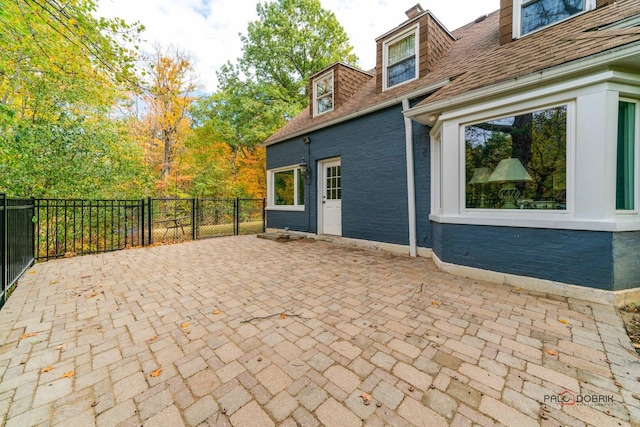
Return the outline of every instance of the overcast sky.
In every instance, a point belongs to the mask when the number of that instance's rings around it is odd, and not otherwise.
[[[147,50],[153,42],[176,45],[186,50],[194,60],[199,79],[204,83],[206,92],[214,92],[216,88],[215,71],[228,60],[234,62],[242,54],[239,33],[246,34],[248,22],[257,20],[256,0],[98,0],[100,16],[121,18],[131,23],[137,20],[147,28],[142,38],[148,42]],[[375,67],[375,39],[403,22],[406,18],[405,11],[416,4],[416,0],[409,0],[405,3],[397,0],[320,0],[323,8],[333,11],[348,35],[358,57],[360,68],[367,70]],[[449,30],[453,30],[499,8],[499,0],[422,0],[421,5],[426,10],[430,10]]]

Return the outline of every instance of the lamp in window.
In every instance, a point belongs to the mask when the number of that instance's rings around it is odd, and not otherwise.
[[[478,207],[482,208],[486,207],[485,205],[484,184],[488,182],[490,175],[489,169],[485,167],[475,168],[474,173],[470,181],[470,184],[479,185],[480,189],[480,202]]]
[[[302,160],[300,164],[299,163],[300,173],[305,182],[308,182],[310,178],[311,174],[310,168],[309,167],[304,157]]]
[[[487,182],[504,183],[499,192],[500,197],[504,200],[503,208],[508,209],[516,209],[515,201],[521,196],[520,192],[516,187],[514,183],[519,182],[532,181],[531,177],[522,164],[519,159],[516,158],[502,159],[489,178]]]

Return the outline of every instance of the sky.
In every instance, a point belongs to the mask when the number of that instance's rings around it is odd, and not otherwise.
[[[229,60],[234,64],[241,55],[242,45],[239,34],[246,34],[248,23],[258,19],[256,9],[257,0],[98,0],[98,16],[121,18],[130,23],[138,21],[147,28],[141,37],[146,41],[141,47],[151,52],[153,43],[178,46],[186,51],[194,61],[196,72],[205,92],[214,93],[217,87],[216,71]],[[416,4],[417,0],[408,0],[404,3],[397,0],[321,0],[322,7],[333,12],[347,33],[359,61],[359,67],[364,70],[372,69],[375,65],[376,38],[399,25],[407,19],[404,12]],[[425,10],[430,10],[447,29],[454,30],[474,20],[499,8],[499,0],[422,0],[421,5]]]

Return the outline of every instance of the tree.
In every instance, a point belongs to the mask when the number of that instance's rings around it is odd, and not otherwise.
[[[184,143],[190,131],[191,120],[189,116],[190,105],[195,98],[195,93],[200,86],[193,68],[192,61],[186,52],[174,46],[163,47],[157,44],[147,70],[147,83],[141,98],[144,112],[141,118],[144,125],[142,138],[153,166],[158,169],[159,185],[166,191],[170,180],[176,182],[180,180],[179,171],[175,169],[180,163],[185,150]]]
[[[259,20],[249,23],[247,34],[241,36],[243,54],[236,64],[228,63],[217,73],[220,90],[211,96],[196,101],[193,111],[195,138],[213,145],[221,142],[229,146],[229,162],[232,184],[236,195],[246,194],[255,197],[264,197],[266,176],[264,150],[256,147],[308,104],[308,80],[311,75],[338,61],[355,64],[357,60],[346,34],[333,13],[322,8],[319,0],[278,0],[257,5]]]
[[[109,115],[123,90],[137,87],[134,71],[136,52],[122,47],[121,41],[135,42],[143,28],[136,24],[130,25],[119,19],[95,19],[96,3],[90,0],[75,0],[63,3],[55,0],[0,0],[0,137],[0,189],[15,195],[96,197],[124,191],[126,185],[113,185],[117,177],[140,183],[144,181],[144,176],[133,176],[141,170],[136,166],[138,152],[120,139],[119,129]],[[124,153],[125,161],[118,160]]]
[[[272,102],[280,101],[295,105],[298,111],[308,104],[308,80],[311,75],[338,61],[354,65],[358,59],[353,53],[353,48],[349,43],[347,34],[339,23],[333,12],[323,9],[319,0],[278,0],[257,5],[258,20],[249,23],[246,35],[241,36],[243,56],[239,58],[237,68],[229,64],[223,71],[222,87],[226,88],[225,84],[229,80],[229,74],[246,77],[246,81],[260,87],[260,91]]]

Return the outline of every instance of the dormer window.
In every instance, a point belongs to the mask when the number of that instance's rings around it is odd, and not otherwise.
[[[514,9],[513,32],[514,37],[519,37],[564,20],[588,10],[596,9],[596,0],[514,0]]]
[[[333,69],[315,79],[313,84],[314,116],[329,112],[334,109],[334,82]]]
[[[418,45],[418,28],[417,26],[384,44],[384,68],[383,72],[384,84],[384,90],[406,82],[418,78],[418,63],[417,59]]]

